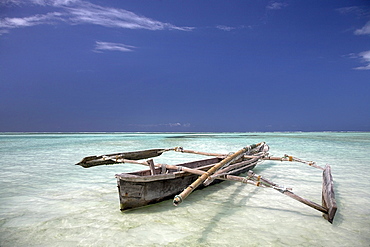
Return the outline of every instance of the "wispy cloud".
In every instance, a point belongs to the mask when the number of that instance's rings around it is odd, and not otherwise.
[[[270,1],[268,5],[266,7],[267,9],[272,10],[279,10],[284,8],[288,6],[288,4],[283,2],[274,1]]]
[[[121,43],[117,43],[105,42],[96,41],[96,45],[94,51],[98,52],[105,51],[113,51],[130,52],[137,47],[133,46],[127,45]]]
[[[359,35],[363,35],[370,34],[370,21],[366,23],[365,26],[359,29],[355,30],[354,34]]]
[[[0,20],[0,27],[6,29],[18,28],[23,27],[28,27],[43,24],[52,24],[54,20],[59,20],[62,18],[62,14],[58,12],[51,12],[53,13],[49,13],[42,15],[36,15],[27,17],[19,18],[5,18]]]
[[[366,19],[368,20],[370,17],[370,10],[368,6],[352,6],[348,7],[340,8],[336,9],[340,14],[349,15],[353,15],[358,18],[361,19]],[[361,52],[357,54],[356,53],[352,53],[346,56],[347,57],[354,59],[360,60],[364,65],[365,66],[360,66],[352,69],[359,70],[370,70],[370,50],[362,52]],[[367,21],[367,22],[362,28],[356,29],[353,33],[353,34],[358,35],[370,35],[370,21]]]
[[[5,29],[28,27],[43,24],[56,24],[59,20],[74,25],[79,24],[88,24],[97,25],[114,28],[137,29],[158,30],[172,30],[189,31],[193,29],[192,27],[179,27],[172,24],[159,21],[143,16],[138,15],[132,12],[122,9],[102,6],[85,1],[77,0],[31,0],[28,4],[47,7],[53,7],[58,9],[58,11],[45,14],[38,14],[26,17],[6,18],[0,19],[0,28]],[[6,0],[10,3],[19,4],[19,1],[13,0]]]
[[[364,6],[350,6],[348,7],[344,7],[336,9],[340,14],[344,14],[347,15],[352,14],[360,18],[363,17],[369,17],[370,13],[368,7]]]
[[[241,30],[242,29],[252,29],[253,27],[249,25],[249,26],[244,25],[236,26],[230,26],[222,25],[218,25],[214,28],[216,28],[223,31]],[[213,28],[215,27],[210,27]]]
[[[108,27],[112,27],[132,29],[164,30],[175,30],[188,31],[193,28],[187,27],[178,27],[169,23],[160,22],[143,16],[140,16],[132,12],[122,9],[112,8],[108,7],[104,7],[94,4],[87,2],[79,2],[78,4],[70,7],[64,7],[70,15],[69,20],[76,24],[94,24],[103,26]]]
[[[223,25],[219,25],[217,26],[216,27],[216,28],[224,31],[230,31],[236,29],[236,27],[232,27]]]
[[[268,5],[265,8],[265,13],[261,19],[263,24],[267,24],[269,21],[269,20],[273,14],[275,12],[284,8],[288,7],[288,4],[282,1],[278,1],[272,0],[274,1],[269,1]]]
[[[4,0],[0,1],[0,6],[10,6],[14,5],[18,6],[21,5],[22,1],[21,3],[21,0]]]
[[[365,66],[362,66],[354,68],[354,69],[359,70],[370,70],[370,49],[369,51],[365,51],[360,53],[357,55],[352,56],[352,57],[359,58],[360,58],[362,62],[366,64]]]
[[[342,14],[348,14],[355,13],[359,13],[360,9],[358,6],[351,6],[349,7],[344,7],[336,9],[336,11],[337,11]]]
[[[360,6],[351,6],[349,7],[345,7],[336,9],[340,14],[347,15],[353,15],[360,19],[367,19],[367,21],[370,17],[370,10],[368,7]],[[370,21],[368,21],[363,27],[355,30],[354,33],[354,34],[359,35],[365,35],[370,34]]]
[[[30,0],[33,4],[45,6],[54,6],[58,7],[62,6],[66,6],[77,3],[82,2],[79,0]]]

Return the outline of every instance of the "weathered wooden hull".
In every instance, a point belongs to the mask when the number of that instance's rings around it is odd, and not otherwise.
[[[161,168],[156,168],[156,175],[151,175],[150,170],[138,171],[139,172],[117,174],[116,176],[117,180],[120,204],[120,210],[125,210],[139,207],[169,199],[173,199],[173,197],[179,193],[197,179],[200,176],[182,171],[170,170],[163,171]],[[206,170],[213,165],[221,161],[223,159],[215,157],[215,158],[208,159],[181,164],[179,166],[203,170]],[[254,161],[247,167],[230,174],[238,175],[254,168],[258,161]],[[215,180],[212,184],[221,182],[223,180]],[[203,184],[199,189],[204,188]]]

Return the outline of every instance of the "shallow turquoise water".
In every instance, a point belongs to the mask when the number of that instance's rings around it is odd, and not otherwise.
[[[370,133],[300,133],[132,133],[18,134],[0,133],[0,246],[212,246],[370,246],[370,176],[369,165]],[[227,153],[263,140],[270,145],[270,153],[275,156],[292,155],[302,159],[316,161],[318,165],[331,164],[338,209],[333,225],[322,219],[321,213],[273,190],[226,182],[192,193],[180,206],[174,207],[171,200],[123,213],[120,212],[116,185],[115,174],[144,168],[129,164],[95,167],[88,169],[73,165],[86,156],[155,148],[169,148],[179,146],[194,150]],[[266,161],[255,168],[255,172],[279,184],[292,187],[295,193],[320,204],[322,175],[320,170],[299,163]],[[193,154],[166,153],[156,158],[154,162],[171,164],[200,158]]]

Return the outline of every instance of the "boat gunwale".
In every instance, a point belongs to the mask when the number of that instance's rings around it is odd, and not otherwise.
[[[195,175],[195,174],[180,170],[168,169],[169,172],[165,174],[157,173],[159,174],[149,174],[151,169],[142,170],[133,172],[117,174],[115,176],[118,180],[122,180],[128,182],[152,182],[160,180],[168,180],[188,176]],[[210,161],[215,161],[206,165],[196,167],[192,167],[192,169],[206,171],[222,160],[224,158],[217,157],[208,159],[198,160],[194,161],[175,165],[181,167],[187,167],[192,164],[200,163]],[[248,166],[254,165],[249,169],[253,169],[257,164],[259,160],[253,160]],[[240,174],[244,172],[238,172],[237,170],[243,170],[243,166],[235,171]],[[156,166],[155,171],[159,171],[162,169]],[[242,160],[235,163],[236,164],[242,163],[246,160]],[[140,175],[138,174],[148,173],[148,175]]]
[[[117,174],[114,176],[119,180],[121,180],[129,182],[148,182],[160,180],[164,180],[178,178],[180,177],[194,175],[194,174],[188,172],[182,171],[178,171],[171,169],[169,170],[173,170],[168,173],[164,174],[144,175],[139,175],[137,174],[145,173],[149,173],[151,169],[145,169],[147,170],[142,170],[133,172]],[[209,164],[197,167],[192,168],[192,169],[199,170],[204,170],[210,168],[223,159],[223,158],[218,157],[215,157],[211,158],[194,161],[179,164],[175,165],[181,167],[181,166],[188,167],[189,165],[213,160],[216,161]],[[155,169],[157,171],[161,169],[158,167]]]

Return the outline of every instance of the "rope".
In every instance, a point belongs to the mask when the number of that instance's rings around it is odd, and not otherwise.
[[[272,186],[271,188],[275,189],[282,193],[289,191],[289,189],[284,186]]]
[[[250,170],[249,169],[248,174],[245,178],[243,178],[242,182],[245,183],[247,183],[248,180],[252,180],[250,179],[254,176],[254,172]]]
[[[292,156],[288,156],[286,153],[284,156],[284,158],[288,158],[290,162],[291,161],[299,162],[305,164],[306,164],[313,167],[323,170],[325,169],[321,167],[317,165],[316,164],[316,163],[312,161],[308,161],[302,160],[298,158]]]

